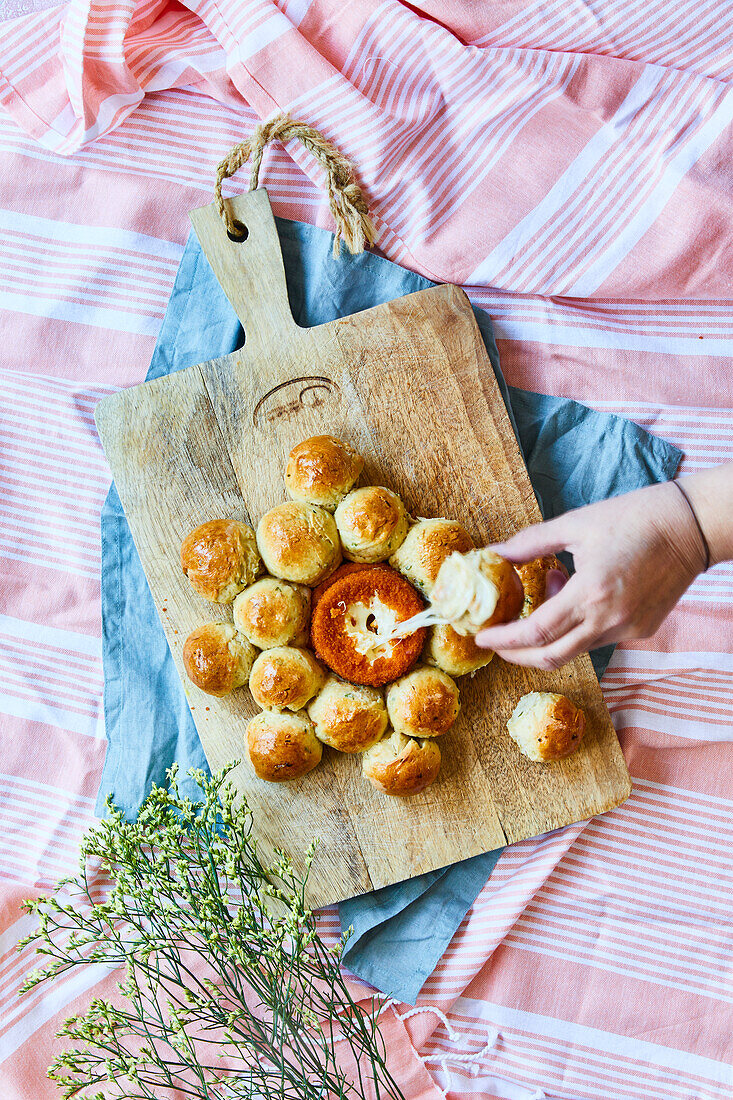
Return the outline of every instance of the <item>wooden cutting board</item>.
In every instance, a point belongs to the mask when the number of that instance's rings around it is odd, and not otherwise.
[[[200,242],[245,329],[245,346],[235,353],[117,393],[97,405],[96,423],[210,767],[240,759],[232,778],[252,809],[263,848],[284,847],[298,862],[313,836],[322,841],[310,878],[310,900],[314,907],[351,896],[607,811],[629,797],[630,782],[616,735],[587,655],[553,673],[514,667],[497,658],[483,671],[459,681],[463,711],[454,729],[440,740],[444,763],[438,780],[422,794],[406,799],[385,797],[360,777],[360,758],[325,749],[321,766],[300,780],[277,785],[258,780],[247,763],[244,741],[246,723],[257,710],[246,688],[223,700],[207,696],[186,680],[181,662],[184,641],[191,630],[207,621],[231,620],[231,609],[209,604],[193,592],[179,568],[179,546],[186,533],[205,520],[237,514],[255,527],[262,513],[285,498],[283,471],[290,448],[305,437],[328,432],[353,444],[367,460],[362,484],[381,483],[400,493],[413,515],[459,518],[480,545],[503,538],[542,518],[466,294],[453,285],[438,286],[309,330],[297,327],[291,315],[278,237],[266,192],[261,189],[231,201],[234,215],[249,231],[244,242],[231,242],[213,204],[191,214]],[[534,690],[558,690],[585,710],[589,729],[580,750],[566,761],[542,766],[522,757],[504,726],[521,694]]]

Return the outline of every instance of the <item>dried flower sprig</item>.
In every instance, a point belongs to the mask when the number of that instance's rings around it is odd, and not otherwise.
[[[283,852],[272,867],[261,862],[252,832],[252,815],[225,778],[233,765],[211,778],[201,771],[190,771],[202,791],[196,803],[180,796],[174,767],[168,774],[168,787],[154,787],[135,822],[128,822],[108,799],[108,816],[90,830],[83,842],[79,876],[62,880],[53,896],[25,902],[25,909],[39,917],[40,928],[20,942],[19,949],[31,944],[50,961],[24,981],[22,993],[80,966],[104,964],[125,969],[115,1000],[93,999],[85,1015],[69,1018],[60,1033],[75,1044],[56,1059],[48,1072],[67,1098],[149,1100],[192,1098],[199,1100],[318,1100],[405,1099],[387,1068],[385,1046],[378,1025],[379,1001],[366,1008],[353,1000],[340,969],[346,936],[331,948],[319,938],[315,917],[306,904],[307,875],[316,846],[309,849],[305,874],[299,875]],[[111,880],[107,891],[99,887],[99,874]]]

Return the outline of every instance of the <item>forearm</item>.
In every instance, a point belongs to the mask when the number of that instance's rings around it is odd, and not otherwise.
[[[707,540],[710,551],[710,564],[714,565],[720,562],[733,559],[733,461],[679,480],[688,496]]]

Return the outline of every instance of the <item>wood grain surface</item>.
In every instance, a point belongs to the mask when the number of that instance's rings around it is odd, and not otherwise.
[[[245,242],[231,242],[213,205],[190,215],[204,250],[245,327],[245,346],[235,353],[117,393],[97,405],[97,427],[211,768],[240,759],[232,778],[254,812],[257,831],[265,848],[284,847],[298,862],[314,835],[322,839],[310,879],[310,903],[321,906],[604,812],[628,798],[630,783],[619,745],[588,656],[552,673],[510,666],[496,657],[487,669],[459,681],[463,711],[453,730],[439,740],[444,760],[439,780],[422,794],[402,800],[381,795],[360,777],[360,759],[325,749],[321,766],[300,780],[276,785],[257,780],[246,759],[245,726],[257,709],[246,688],[223,700],[205,695],[186,680],[182,664],[183,643],[191,630],[207,621],[231,620],[231,608],[209,604],[192,591],[178,564],[182,538],[205,519],[241,515],[254,527],[262,513],[285,498],[283,471],[290,448],[310,435],[330,433],[354,445],[367,461],[361,484],[382,483],[400,494],[413,515],[459,518],[479,545],[506,537],[541,516],[468,300],[460,289],[447,285],[415,293],[361,313],[311,329],[298,328],[291,316],[277,232],[264,189],[232,200],[235,215],[249,230]],[[542,766],[522,757],[504,726],[521,694],[534,690],[560,691],[585,710],[589,730],[579,751],[565,761]]]

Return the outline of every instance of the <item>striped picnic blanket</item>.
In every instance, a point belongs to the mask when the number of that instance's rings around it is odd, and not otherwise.
[[[188,210],[209,200],[216,163],[261,119],[283,109],[319,128],[358,165],[385,255],[436,280],[457,282],[493,317],[504,373],[511,384],[567,396],[629,417],[684,449],[683,474],[733,457],[733,175],[733,10],[728,0],[500,0],[491,4],[362,0],[76,0],[0,24],[0,593],[0,1093],[5,1100],[44,1100],[56,1094],[44,1077],[59,1023],[105,982],[94,969],[17,1002],[17,990],[34,959],[12,946],[31,926],[17,904],[75,868],[78,838],[90,823],[105,747],[100,712],[99,512],[111,479],[91,419],[96,400],[144,378],[186,235]],[[420,996],[421,1014],[386,1011],[383,1024],[407,1097],[583,1099],[728,1100],[733,1090],[731,904],[733,873],[733,564],[700,577],[654,637],[619,647],[602,684],[632,773],[635,789],[627,804],[601,818],[508,849]],[[260,172],[277,214],[330,227],[319,167],[301,147],[268,149]],[[321,925],[335,935],[336,913],[327,911]],[[231,194],[246,188],[246,172],[231,183]]]

